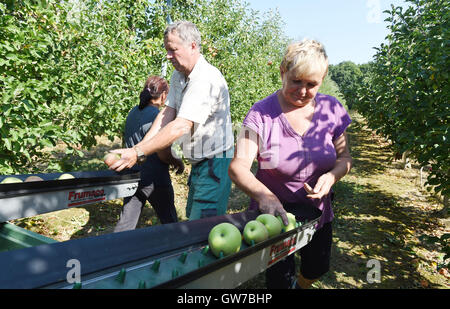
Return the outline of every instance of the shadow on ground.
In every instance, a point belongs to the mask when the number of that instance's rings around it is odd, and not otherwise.
[[[414,234],[421,231],[425,231],[435,228],[437,224],[428,211],[422,211],[418,208],[410,205],[413,201],[388,194],[379,190],[375,187],[367,185],[361,190],[360,186],[355,187],[354,184],[342,182],[336,187],[336,191],[346,191],[346,197],[338,194],[334,206],[336,216],[333,224],[334,228],[334,244],[332,252],[331,271],[323,278],[323,282],[335,288],[418,288],[422,278],[416,269],[420,261],[415,252],[419,247],[426,247],[426,244],[418,242]],[[367,263],[373,259],[380,263],[381,283],[370,283],[370,272],[374,267]]]

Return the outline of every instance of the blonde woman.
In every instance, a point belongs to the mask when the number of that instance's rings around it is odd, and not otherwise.
[[[299,250],[301,257],[301,267],[296,275],[294,255],[289,256],[268,269],[266,273],[266,283],[268,288],[308,288],[315,281],[329,270],[330,255],[332,238],[332,186],[350,171],[352,162],[347,142],[346,130],[351,120],[345,109],[335,97],[317,93],[328,71],[328,60],[323,44],[313,40],[306,40],[289,45],[280,66],[282,88],[252,106],[243,122],[243,129],[238,137],[235,155],[230,165],[229,172],[230,177],[235,184],[251,197],[249,209],[258,209],[262,212],[281,216],[287,225],[286,211],[295,213],[295,209],[285,209],[282,204],[313,205],[322,211],[322,216],[316,228],[316,232],[309,244]],[[255,176],[250,169],[256,157],[258,161],[258,168]]]

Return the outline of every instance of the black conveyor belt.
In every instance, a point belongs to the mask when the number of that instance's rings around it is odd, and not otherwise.
[[[66,265],[69,260],[76,259],[80,261],[82,275],[87,274],[144,258],[176,251],[177,248],[185,248],[205,241],[210,229],[215,225],[221,222],[229,222],[234,224],[242,230],[246,222],[253,219],[259,214],[255,211],[249,211],[236,214],[208,218],[197,220],[161,225],[129,231],[121,232],[51,244],[45,244],[34,247],[0,253],[0,288],[39,288],[66,280],[68,269]]]

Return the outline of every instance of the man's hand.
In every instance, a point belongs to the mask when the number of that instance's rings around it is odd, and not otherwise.
[[[116,149],[111,151],[112,153],[116,153],[121,154],[121,158],[109,167],[109,169],[119,172],[126,168],[130,168],[134,166],[136,164],[137,160],[137,155],[136,151],[132,148],[126,148],[122,149]]]

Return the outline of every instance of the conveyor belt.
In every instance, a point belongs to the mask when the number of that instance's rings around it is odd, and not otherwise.
[[[76,178],[70,179],[58,179],[63,173],[32,174],[18,175],[0,176],[0,183],[4,178],[13,176],[24,181],[30,176],[39,176],[43,181],[38,181],[14,183],[0,184],[0,222],[4,222],[15,219],[29,217],[45,213],[68,208],[86,205],[133,195],[137,188],[140,179],[139,173],[129,171],[118,173],[114,171],[104,170],[105,171],[69,172]]]
[[[233,255],[220,259],[215,258],[211,253],[205,250],[210,229],[220,222],[229,222],[235,225],[242,231],[246,223],[260,214],[256,211],[248,211],[235,214],[156,226],[141,229],[58,243],[41,245],[34,247],[0,253],[0,263],[1,267],[0,288],[70,288],[74,286],[67,281],[68,268],[67,262],[74,259],[80,262],[81,286],[85,288],[132,288],[145,287],[166,288],[189,287],[199,288],[234,287],[269,267],[285,256],[294,252],[309,242],[315,230],[315,226],[321,215],[320,211],[312,206],[296,205],[285,205],[286,210],[296,214],[297,220],[304,223],[294,230],[281,234],[256,245],[249,247],[243,244],[241,251]],[[116,280],[121,271],[123,280]]]

